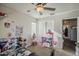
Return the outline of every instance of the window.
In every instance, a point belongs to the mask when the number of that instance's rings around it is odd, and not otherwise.
[[[31,33],[33,36],[33,33],[36,33],[36,23],[34,22],[32,22],[32,33]]]
[[[54,29],[54,22],[45,22],[46,32],[47,32],[49,28],[52,32]]]
[[[38,25],[39,29],[39,35],[41,35],[45,33],[45,23],[43,22],[39,22],[39,27]]]
[[[39,35],[45,34],[48,30],[49,28],[52,32],[54,29],[54,22],[50,21],[52,22],[49,21],[45,22],[44,21],[40,21],[39,24],[38,28],[39,26]]]
[[[32,30],[31,35],[33,35],[33,33],[38,34],[36,35],[41,35],[45,34],[48,30],[49,29],[53,31],[54,29],[54,22],[52,22],[46,21],[48,22],[42,21],[37,22],[39,23],[33,22],[32,23],[32,28],[31,32]]]

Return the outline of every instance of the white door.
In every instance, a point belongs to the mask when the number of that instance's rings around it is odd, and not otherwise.
[[[77,19],[77,43],[78,45],[76,47],[76,55],[79,56],[79,16]]]

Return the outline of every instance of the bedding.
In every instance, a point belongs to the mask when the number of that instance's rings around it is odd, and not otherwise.
[[[0,40],[0,47],[1,53],[0,51],[0,56],[32,56],[33,54],[33,56],[37,54],[33,53],[26,49],[27,47],[27,45],[23,47],[22,47],[18,44],[18,40],[15,38],[8,38],[11,40],[9,42],[6,40],[7,38],[4,38],[4,40]],[[8,42],[9,45],[7,45]],[[6,48],[7,46],[7,50]],[[2,39],[3,39],[3,38],[2,37]],[[4,51],[4,49],[5,49],[5,50]]]

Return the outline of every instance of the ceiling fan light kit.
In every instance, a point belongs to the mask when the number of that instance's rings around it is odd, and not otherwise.
[[[36,10],[39,12],[43,12],[44,10],[45,9],[41,6],[37,6]]]
[[[36,9],[38,13],[39,12],[40,15],[44,14],[42,13],[44,10],[44,8],[42,4],[40,3],[36,5]]]
[[[46,7],[46,4],[48,3],[32,3],[32,5],[35,5],[35,10],[41,15],[43,15],[43,13],[45,10],[49,11],[53,11],[53,13],[56,9],[57,8]],[[55,13],[51,14],[51,15],[55,15],[53,14]]]

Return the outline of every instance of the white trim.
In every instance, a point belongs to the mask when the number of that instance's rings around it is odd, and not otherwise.
[[[65,14],[70,13],[75,11],[79,11],[79,9],[76,9],[76,10],[64,11],[66,12],[55,13],[55,15],[53,15],[53,16]]]
[[[71,10],[62,12],[56,13],[53,15],[49,15],[44,17],[40,17],[40,19],[52,16],[56,16],[66,14],[71,13],[77,11],[79,11],[79,9],[74,9],[76,10]],[[34,18],[35,18],[35,17],[34,16]]]

